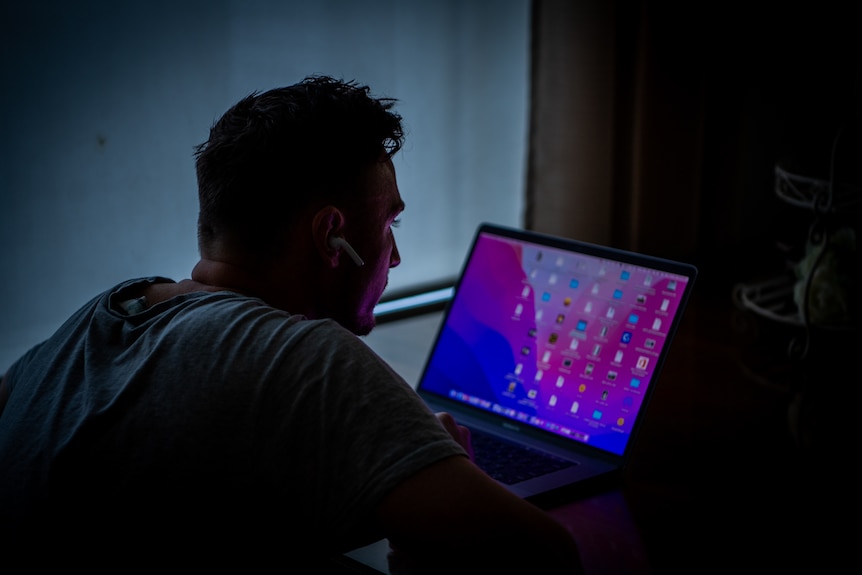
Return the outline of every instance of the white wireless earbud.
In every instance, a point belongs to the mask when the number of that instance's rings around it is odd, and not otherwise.
[[[342,248],[346,251],[350,258],[355,262],[357,266],[363,266],[364,262],[352,247],[343,237],[337,236],[332,236],[329,241],[329,245],[335,249]]]

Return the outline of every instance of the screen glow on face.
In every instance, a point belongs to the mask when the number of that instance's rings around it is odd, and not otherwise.
[[[670,273],[485,235],[479,238],[422,383],[424,389],[504,415],[519,422],[622,455],[667,339],[674,315],[679,307],[687,278]]]

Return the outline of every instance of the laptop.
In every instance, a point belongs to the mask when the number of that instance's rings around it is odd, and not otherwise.
[[[694,284],[698,269],[689,264],[524,230],[484,223],[478,227],[416,389],[432,410],[451,412],[458,422],[471,428],[477,464],[516,494],[529,499],[587,480],[622,470],[631,456],[633,445]]]
[[[689,264],[484,222],[478,227],[417,384],[417,392],[434,411],[447,411],[471,430],[476,463],[514,493],[541,505],[542,498],[624,470],[697,276],[697,269]],[[386,553],[389,545],[385,540],[344,555],[357,567],[387,574]]]

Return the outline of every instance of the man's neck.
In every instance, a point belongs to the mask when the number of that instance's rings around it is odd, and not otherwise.
[[[255,296],[262,297],[261,291],[266,282],[261,280],[261,274],[253,272],[244,267],[225,261],[221,261],[202,257],[192,270],[191,281],[214,288],[219,288]]]
[[[316,317],[315,296],[320,287],[313,279],[314,274],[302,274],[296,270],[307,269],[300,263],[283,261],[268,267],[255,268],[210,258],[202,257],[192,270],[191,281],[210,288],[232,291],[259,298],[272,306],[294,314]]]

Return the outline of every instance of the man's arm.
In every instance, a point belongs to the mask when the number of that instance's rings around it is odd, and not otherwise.
[[[390,556],[390,571],[395,575],[425,573],[500,573],[582,573],[578,551],[572,535],[545,512],[510,492],[479,469],[467,457],[453,456],[427,467],[398,486],[384,499],[378,509],[378,517],[393,550]]]

